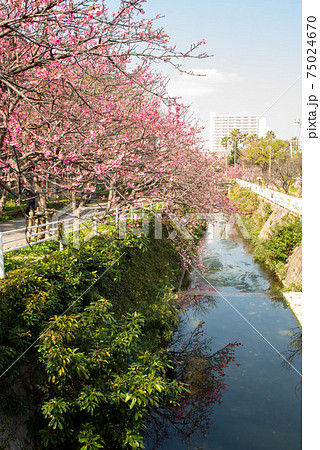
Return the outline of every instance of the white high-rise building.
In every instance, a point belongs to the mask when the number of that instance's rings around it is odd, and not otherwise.
[[[255,134],[259,136],[264,136],[266,133],[266,118],[262,116],[259,120],[257,115],[218,115],[212,111],[210,114],[210,152],[224,153],[226,150],[221,144],[221,139],[226,136],[234,129],[239,129],[241,133]]]

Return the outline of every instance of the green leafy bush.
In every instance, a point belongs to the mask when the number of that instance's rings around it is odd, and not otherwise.
[[[300,219],[298,218],[288,223],[285,223],[281,225],[276,225],[273,232],[269,236],[267,240],[258,244],[255,250],[255,256],[257,260],[264,261],[267,266],[280,275],[280,278],[284,278],[285,274],[285,264],[295,249],[302,242],[302,224]]]
[[[145,320],[142,315],[136,312],[117,317],[110,302],[101,298],[93,302],[80,313],[53,320],[53,326],[41,339],[39,344],[40,360],[44,367],[46,375],[42,389],[50,398],[42,403],[41,411],[48,424],[42,431],[42,445],[52,448],[64,446],[71,448],[143,448],[141,433],[147,413],[166,399],[173,404],[183,391],[183,385],[174,380],[170,381],[166,376],[168,362],[162,353],[152,354],[142,348],[141,341]],[[87,447],[79,446],[84,443]]]
[[[264,247],[269,257],[285,262],[292,253],[295,247],[301,243],[302,237],[302,225],[299,219],[291,223],[284,225],[276,227],[274,232],[266,242],[265,241]]]
[[[30,416],[29,426],[36,444],[42,448],[138,448],[143,446],[141,434],[146,413],[152,407],[170,398],[174,402],[177,396],[183,392],[183,386],[166,377],[170,365],[166,355],[167,345],[178,322],[178,313],[174,305],[175,296],[171,294],[178,275],[180,263],[172,241],[132,236],[118,241],[115,234],[110,233],[105,237],[98,236],[80,245],[80,249],[67,248],[62,252],[57,251],[27,267],[10,272],[0,285],[0,372],[4,371],[18,358],[18,362],[2,377],[0,394],[2,406],[9,412],[20,413],[25,417]],[[17,395],[14,387],[18,382],[23,387]],[[25,352],[36,340],[38,348],[32,346]],[[66,309],[68,314],[59,317]]]

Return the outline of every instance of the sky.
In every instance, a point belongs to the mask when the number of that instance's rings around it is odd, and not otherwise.
[[[205,39],[206,43],[203,49],[206,53],[214,56],[202,60],[190,59],[184,63],[183,68],[207,76],[197,77],[182,75],[163,64],[156,68],[170,78],[168,89],[170,95],[180,97],[184,104],[189,105],[193,116],[204,129],[203,136],[209,142],[209,112],[214,111],[218,114],[252,114],[266,117],[268,129],[275,131],[277,138],[288,139],[298,135],[299,129],[295,120],[301,117],[301,0],[149,0],[143,5],[146,19],[160,14],[164,17],[157,24],[163,26],[171,38],[170,44],[177,44],[178,49],[185,50],[189,48],[190,44]],[[105,0],[112,8],[120,2]]]

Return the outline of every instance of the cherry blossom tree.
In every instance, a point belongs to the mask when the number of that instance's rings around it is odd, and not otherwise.
[[[48,186],[54,186],[55,191],[70,198],[75,213],[77,207],[76,198],[95,190],[98,184],[106,191],[108,215],[114,208],[160,200],[165,202],[166,213],[183,215],[186,211],[212,213],[229,209],[223,186],[225,181],[219,160],[205,153],[199,127],[187,120],[187,109],[174,98],[167,97],[165,80],[159,75],[152,72],[150,64],[155,61],[163,61],[181,70],[179,59],[189,57],[206,57],[197,51],[202,42],[191,46],[186,52],[180,52],[169,44],[169,38],[162,28],[155,28],[155,19],[145,19],[141,0],[121,1],[118,11],[110,12],[106,6],[66,0],[11,0],[7,2],[0,0],[2,19],[0,23],[0,53],[2,70],[0,80],[2,115],[0,143],[0,184],[4,193],[8,192],[20,200],[24,186],[33,186],[41,210],[45,211]],[[197,218],[189,220],[196,226]]]
[[[2,115],[0,142],[3,154],[7,150],[3,146],[7,132],[15,129],[16,124],[12,115],[20,104],[32,110],[49,129],[51,124],[47,109],[53,103],[47,102],[45,89],[47,80],[63,81],[83,102],[89,109],[94,107],[83,99],[74,82],[74,76],[78,68],[89,77],[93,75],[91,71],[97,66],[112,76],[116,72],[123,75],[129,82],[150,90],[144,83],[145,72],[144,68],[150,61],[163,60],[179,68],[178,59],[186,57],[204,57],[204,54],[194,54],[201,43],[193,45],[185,52],[179,52],[169,44],[169,38],[162,28],[154,28],[154,20],[143,18],[142,0],[121,1],[117,12],[110,12],[105,4],[98,5],[87,1],[74,2],[66,0],[12,0],[0,2],[1,17],[0,32],[1,76],[0,80]],[[2,178],[1,183],[3,188],[9,189],[9,185]],[[139,64],[137,69],[131,69],[135,62]],[[154,95],[160,94],[152,89]]]

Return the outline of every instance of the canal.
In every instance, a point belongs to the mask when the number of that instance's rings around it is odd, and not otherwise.
[[[175,371],[182,380],[190,383],[190,393],[181,407],[170,407],[159,410],[150,421],[146,441],[146,449],[158,448],[167,450],[190,449],[230,450],[301,450],[301,328],[270,275],[257,263],[234,227],[229,224],[222,228],[220,224],[208,230],[202,254],[202,261],[206,269],[204,277],[197,271],[193,272],[188,290],[181,299],[184,310],[181,325],[172,344],[172,354],[175,360]]]

